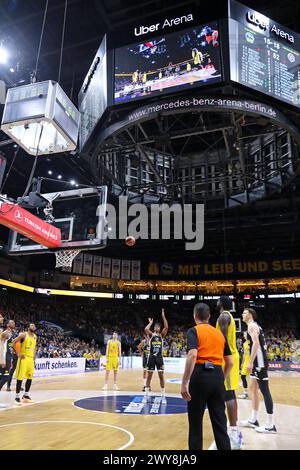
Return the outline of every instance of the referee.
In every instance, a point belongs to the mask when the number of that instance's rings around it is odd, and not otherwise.
[[[211,421],[216,444],[218,450],[231,450],[230,442],[227,432],[227,422],[225,412],[225,400],[224,377],[226,378],[232,367],[232,358],[230,349],[226,340],[222,333],[215,328],[208,324],[210,316],[210,310],[208,305],[203,303],[197,303],[194,308],[194,318],[196,326],[188,330],[187,337],[187,347],[188,353],[182,383],[181,392],[182,396],[188,403],[189,435],[189,450],[202,450],[203,446],[203,432],[202,428],[204,411],[207,405]],[[223,359],[225,362],[224,373],[222,369]]]

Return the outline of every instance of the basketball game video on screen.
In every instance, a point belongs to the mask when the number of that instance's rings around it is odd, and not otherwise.
[[[115,55],[115,102],[119,103],[189,88],[195,86],[205,85],[222,81],[218,26],[216,22],[162,36],[140,43],[117,49]]]

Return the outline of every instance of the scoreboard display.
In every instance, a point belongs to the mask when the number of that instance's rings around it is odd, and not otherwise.
[[[253,10],[232,0],[230,1],[229,24],[230,74],[231,80],[268,95],[276,99],[300,108],[300,35],[296,33]]]
[[[81,114],[80,139],[80,150],[87,150],[100,126],[99,122],[106,111],[112,109],[114,105],[134,103],[149,98],[159,98],[180,91],[188,91],[198,88],[206,91],[206,87],[214,84],[219,90],[220,84],[225,86],[238,84],[276,100],[281,103],[300,109],[300,34],[293,31],[258,12],[234,0],[227,0],[228,12],[227,17],[205,22],[200,10],[197,15],[186,15],[194,22],[189,28],[172,31],[168,28],[168,33],[164,34],[164,23],[161,19],[152,26],[136,26],[128,36],[128,44],[116,48],[112,46],[111,38],[104,37],[79,93],[79,110]]]

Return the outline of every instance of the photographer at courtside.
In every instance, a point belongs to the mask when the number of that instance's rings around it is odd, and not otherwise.
[[[210,316],[210,309],[208,305],[203,303],[197,303],[194,308],[194,318],[196,325],[188,330],[187,337],[187,348],[188,352],[186,361],[185,370],[182,381],[181,393],[183,398],[188,402],[189,439],[189,450],[202,450],[203,446],[203,417],[206,406],[209,412],[216,444],[218,450],[231,450],[230,441],[227,432],[227,422],[225,412],[225,397],[224,380],[228,375],[232,367],[232,358],[230,349],[226,340],[222,333],[208,323]],[[224,372],[222,368],[223,359],[225,362]]]

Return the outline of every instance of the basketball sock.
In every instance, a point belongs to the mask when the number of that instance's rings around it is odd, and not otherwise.
[[[271,428],[274,426],[274,414],[267,414],[267,416],[266,425]]]
[[[254,423],[255,422],[257,421],[258,414],[257,410],[252,410],[250,421]]]
[[[263,394],[266,410],[268,415],[272,415],[273,413],[273,400],[270,392],[269,387],[268,381],[262,381],[260,384],[260,389],[262,394]]]
[[[161,388],[161,396],[163,396],[164,398],[165,394],[165,388]]]
[[[22,380],[17,380],[16,387],[16,392],[17,396],[19,395],[21,390],[22,384]]]
[[[24,396],[27,397],[29,396],[29,392],[32,382],[32,380],[31,379],[27,379],[25,386],[25,391]]]
[[[146,387],[147,379],[144,379],[143,381],[144,387]]]
[[[16,398],[20,398],[20,393],[16,393]]]
[[[247,380],[245,375],[241,375],[241,377],[244,389],[247,389]]]
[[[149,387],[146,387],[145,390],[145,395],[148,395],[149,393]]]

